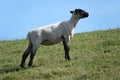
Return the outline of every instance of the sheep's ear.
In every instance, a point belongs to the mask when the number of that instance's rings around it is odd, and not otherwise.
[[[70,12],[72,15],[74,11],[70,11]]]

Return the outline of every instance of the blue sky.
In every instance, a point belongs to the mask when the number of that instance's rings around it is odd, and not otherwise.
[[[83,32],[99,30],[104,30],[109,29],[120,28],[120,0],[0,0],[0,40],[7,39],[7,40],[12,39],[18,39],[25,38],[28,31],[34,28],[49,24],[55,23],[56,22],[70,19],[71,15],[69,12],[70,10],[74,10],[76,8],[80,8],[86,10],[88,13],[89,11],[90,16],[87,18],[80,20],[77,25],[75,31],[75,33],[79,33]]]

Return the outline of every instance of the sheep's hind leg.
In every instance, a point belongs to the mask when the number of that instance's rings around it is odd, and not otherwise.
[[[23,54],[20,66],[23,68],[24,68],[26,59],[31,51],[32,47],[32,43],[29,43],[28,47]]]
[[[33,62],[33,60],[38,48],[38,46],[33,45],[33,48],[30,55],[30,60],[28,66],[31,67]]]

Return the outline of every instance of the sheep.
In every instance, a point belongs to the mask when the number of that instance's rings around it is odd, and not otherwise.
[[[69,55],[70,47],[69,48],[69,43],[72,38],[74,34],[74,29],[76,26],[77,22],[81,19],[89,16],[89,13],[81,9],[75,9],[74,11],[70,11],[70,12],[72,15],[72,16],[68,21],[64,21],[58,22],[54,24],[48,25],[34,29],[28,32],[27,37],[27,38],[29,42],[28,46],[24,53],[23,54],[20,66],[22,67],[20,68],[24,68],[26,59],[30,53],[30,60],[28,66],[31,67],[33,62],[33,59],[36,53],[39,46],[42,45],[52,45],[60,42],[63,41],[63,43],[65,54],[65,58],[66,60],[70,60],[71,59]]]

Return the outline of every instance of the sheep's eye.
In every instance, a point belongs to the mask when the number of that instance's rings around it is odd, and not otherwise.
[[[84,11],[80,10],[79,9],[79,13],[82,13]]]

